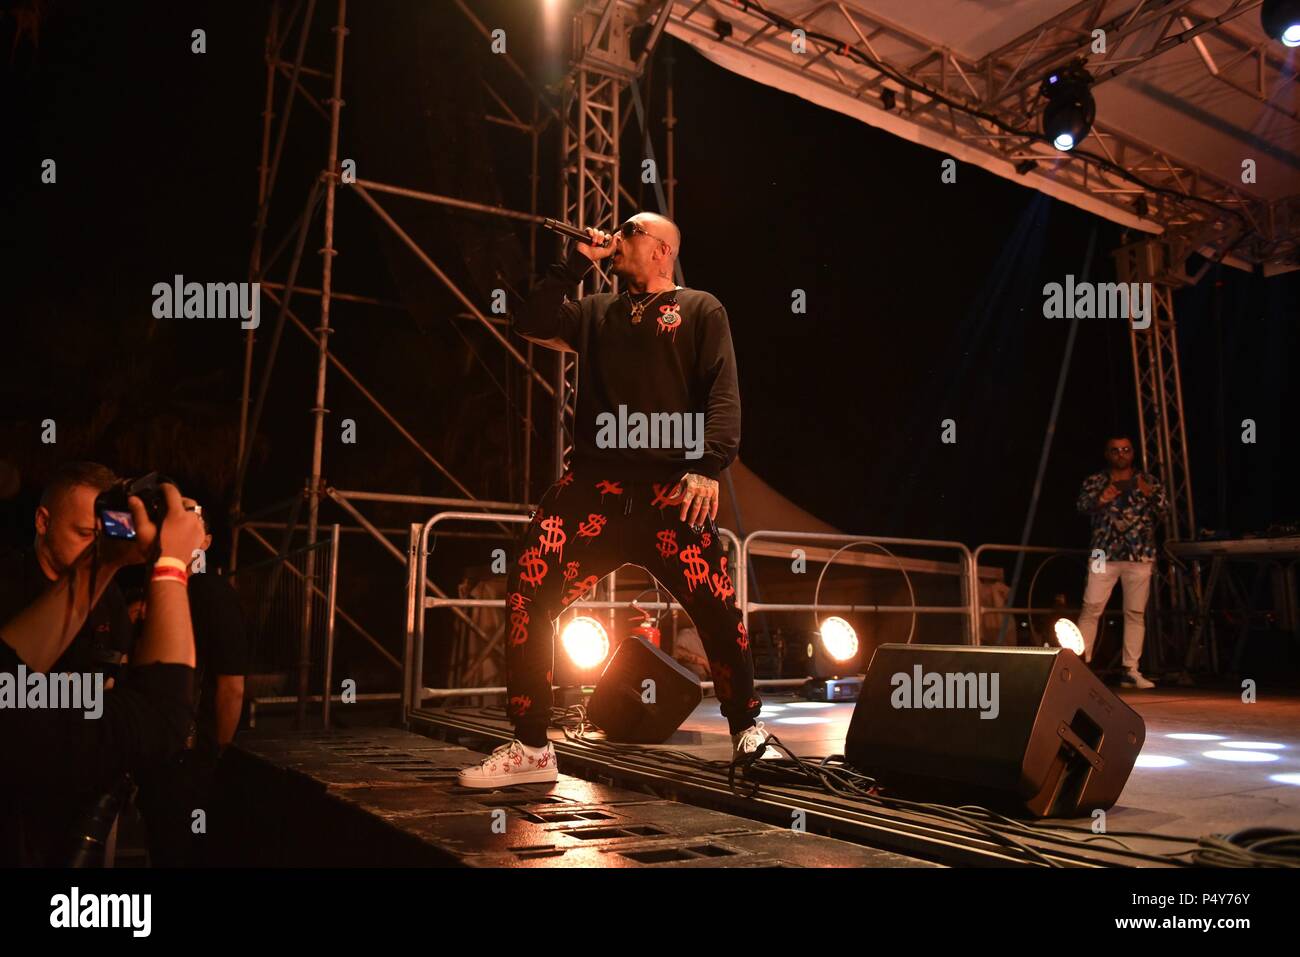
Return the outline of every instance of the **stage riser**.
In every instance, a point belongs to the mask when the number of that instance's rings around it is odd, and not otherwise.
[[[462,789],[455,783],[455,770],[481,760],[480,752],[393,729],[366,729],[339,733],[242,737],[225,762],[212,817],[228,824],[221,829],[219,864],[266,867],[382,866],[557,867],[690,867],[931,866],[911,858],[754,821],[563,775],[555,785],[527,785],[491,792]]]

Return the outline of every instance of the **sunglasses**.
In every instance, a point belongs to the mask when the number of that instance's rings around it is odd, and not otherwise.
[[[626,221],[618,230],[624,240],[629,240],[638,233],[646,235],[659,242],[665,242],[652,234],[632,221]]]

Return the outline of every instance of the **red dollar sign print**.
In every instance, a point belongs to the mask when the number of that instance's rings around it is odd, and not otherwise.
[[[552,552],[560,553],[567,537],[563,530],[563,518],[557,515],[546,518],[539,525],[545,531],[538,539],[541,546],[541,554],[548,554]]]
[[[663,530],[657,533],[658,544],[656,547],[662,558],[666,559],[677,553],[678,548],[676,540],[676,535],[675,530]]]
[[[578,530],[578,536],[587,539],[587,543],[599,535],[607,521],[606,517],[602,515],[591,513],[588,517],[588,521],[580,523]]]
[[[653,496],[651,506],[661,510],[669,505],[680,504],[683,497],[681,493],[673,494],[678,485],[662,485],[654,482],[652,486]]]
[[[621,483],[602,480],[596,483],[596,489],[601,492],[602,502],[605,495],[610,494],[619,495],[623,495],[623,489]]]
[[[557,494],[558,499],[559,491],[573,484],[574,480],[574,474],[571,472],[567,472],[556,482]]]
[[[680,305],[674,302],[659,307],[660,315],[657,321],[658,326],[657,334],[661,335],[669,332],[675,341],[676,332],[681,323]]]
[[[563,578],[566,582],[572,581],[577,577],[579,569],[579,561],[569,561],[565,567]]]
[[[529,622],[529,613],[525,610],[519,609],[511,612],[511,628],[510,641],[512,646],[518,646],[527,642],[528,638],[527,626]]]
[[[548,566],[545,560],[541,557],[539,549],[535,546],[525,550],[520,557],[519,562],[521,581],[530,585],[535,589],[541,583],[548,571]]]
[[[707,549],[711,546],[711,534],[707,531],[702,533],[701,538],[701,544],[702,548]]]
[[[683,574],[689,590],[693,592],[697,586],[708,581],[709,569],[707,562],[701,557],[699,547],[694,544],[682,549],[679,559],[688,568]]]
[[[530,697],[525,695],[520,695],[510,697],[511,713],[511,717],[520,717],[526,714],[531,707],[532,702]]]
[[[720,565],[720,573],[711,575],[711,586],[714,596],[725,602],[734,594],[734,588],[727,569],[727,559],[724,555],[719,561]]]
[[[739,635],[736,642],[742,651],[746,651],[749,647],[750,641],[743,621],[737,623],[737,628]]]
[[[526,642],[528,638],[527,626],[529,622],[529,615],[527,611],[527,605],[528,599],[520,593],[514,592],[508,597],[508,604],[511,609],[511,628],[510,641],[513,646],[517,646]]]
[[[577,600],[597,583],[598,579],[596,575],[588,575],[580,581],[571,586],[570,590],[562,604],[566,606]]]

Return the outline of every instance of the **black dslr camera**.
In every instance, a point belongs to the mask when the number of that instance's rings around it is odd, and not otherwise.
[[[173,480],[156,472],[152,472],[136,480],[125,480],[98,495],[95,501],[95,510],[106,536],[118,539],[131,539],[136,537],[137,532],[128,502],[130,495],[141,499],[147,515],[154,525],[158,526],[166,513],[167,505],[165,496],[161,487],[163,483],[175,484]]]

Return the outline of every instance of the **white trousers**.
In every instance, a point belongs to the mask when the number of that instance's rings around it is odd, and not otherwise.
[[[1098,624],[1117,579],[1122,582],[1124,615],[1125,619],[1123,638],[1123,665],[1125,669],[1136,670],[1143,650],[1145,627],[1145,613],[1154,563],[1149,562],[1107,560],[1101,572],[1090,570],[1087,581],[1078,625],[1083,637],[1085,648],[1084,659],[1091,660]]]

